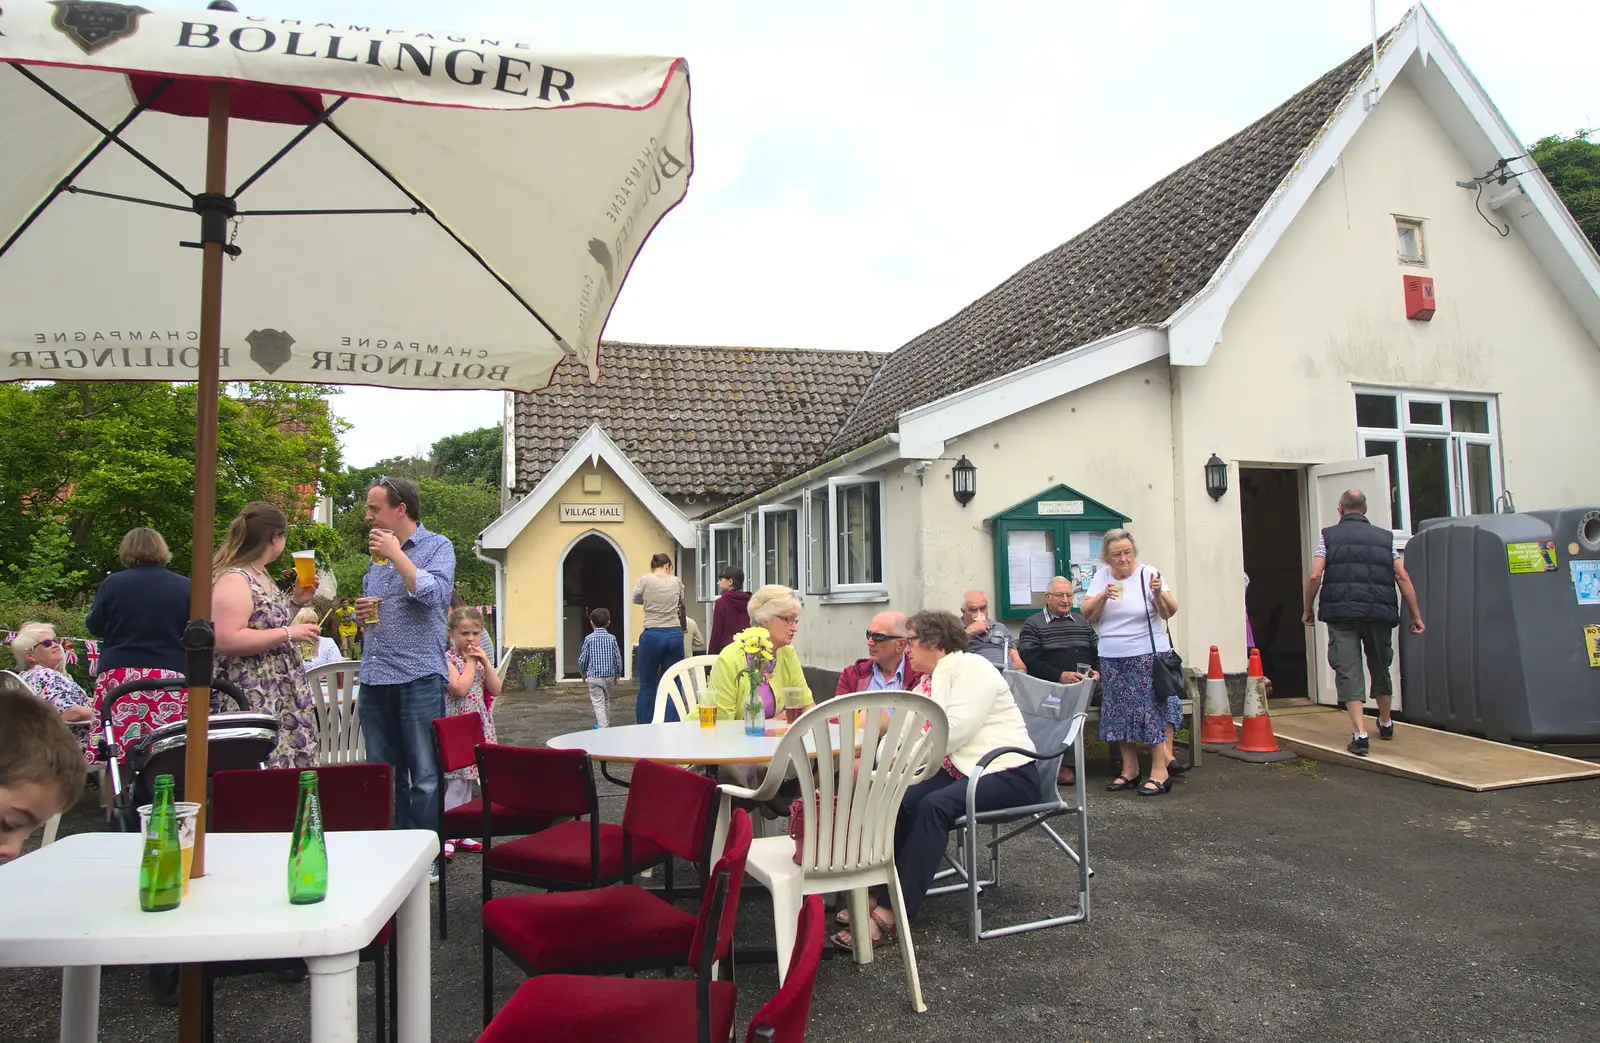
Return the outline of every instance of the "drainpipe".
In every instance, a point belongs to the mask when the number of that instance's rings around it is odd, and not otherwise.
[[[826,463],[820,465],[764,491],[728,507],[699,521],[709,524],[743,513],[767,500],[809,483],[817,477],[832,471],[841,469],[848,465],[898,443],[900,439],[898,433],[892,432]]]
[[[495,601],[495,645],[498,655],[503,658],[506,647],[504,637],[505,612],[504,608],[505,590],[505,567],[502,561],[484,555],[480,540],[475,540],[473,550],[477,559],[491,565],[494,571]]]

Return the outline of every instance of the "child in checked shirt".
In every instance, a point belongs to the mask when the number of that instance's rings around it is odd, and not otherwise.
[[[589,697],[596,721],[595,728],[609,728],[609,699],[614,681],[623,674],[623,662],[617,639],[606,629],[611,621],[610,612],[605,608],[596,608],[590,614],[592,629],[583,642],[579,658],[579,667],[586,681]]]

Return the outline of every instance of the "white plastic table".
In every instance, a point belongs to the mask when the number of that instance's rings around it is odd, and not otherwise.
[[[206,837],[207,876],[193,880],[178,910],[147,914],[138,908],[137,883],[142,840],[138,834],[101,832],[71,835],[0,867],[0,966],[63,966],[61,1043],[93,1043],[98,1035],[100,967],[300,957],[306,960],[311,976],[311,1039],[316,1043],[354,1043],[357,1039],[357,970],[359,953],[396,913],[398,1036],[400,1043],[428,1043],[431,1039],[431,988],[428,871],[439,850],[436,834],[428,830],[327,833],[330,878],[327,899],[312,905],[290,905],[286,891],[287,833],[216,833]]]
[[[648,759],[672,764],[695,765],[750,764],[770,763],[782,737],[745,735],[743,721],[719,720],[714,729],[702,728],[696,719],[691,721],[621,726],[568,733],[549,739],[547,745],[554,749],[587,751],[592,761],[630,763]],[[830,725],[835,753],[838,748],[838,725]]]

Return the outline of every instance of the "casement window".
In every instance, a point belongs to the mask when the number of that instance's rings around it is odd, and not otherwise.
[[[1426,266],[1423,236],[1423,224],[1420,220],[1396,216],[1397,256],[1402,263],[1419,266]]]
[[[1502,490],[1501,457],[1495,402],[1492,396],[1361,389],[1356,392],[1357,433],[1362,457],[1383,456],[1389,459],[1392,526],[1402,537],[1415,533],[1422,522],[1432,518],[1494,513]]]
[[[750,571],[746,563],[745,550],[746,523],[742,519],[731,522],[713,524],[702,530],[700,537],[699,559],[701,566],[699,600],[705,602],[715,600],[718,595],[717,578],[723,568],[730,565],[736,565],[746,570],[748,584]]]
[[[877,479],[853,476],[830,479],[828,483],[830,547],[829,593],[875,590],[884,586],[883,551],[884,517],[882,483]]]
[[[800,512],[796,504],[763,507],[758,510],[760,574],[755,585],[778,584],[795,589],[800,588]]]

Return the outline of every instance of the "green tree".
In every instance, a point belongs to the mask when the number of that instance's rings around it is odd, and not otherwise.
[[[1529,147],[1529,153],[1556,191],[1595,250],[1600,253],[1600,142],[1590,140],[1590,131],[1580,130],[1572,136],[1551,135],[1542,138]]]
[[[0,385],[0,430],[7,431],[7,451],[0,459],[0,571],[8,585],[65,601],[87,597],[115,561],[121,535],[134,526],[150,526],[162,532],[173,552],[173,568],[188,572],[193,521],[195,386],[157,383],[69,383]],[[274,502],[295,514],[308,513],[317,488],[338,472],[340,423],[331,416],[326,399],[334,390],[308,384],[229,384],[219,406],[216,509],[218,539],[239,509],[252,498]],[[59,554],[53,528],[67,534],[67,552]]]
[[[459,482],[476,482],[498,487],[501,481],[502,439],[502,426],[496,425],[445,437],[434,443],[430,457],[439,477]]]

